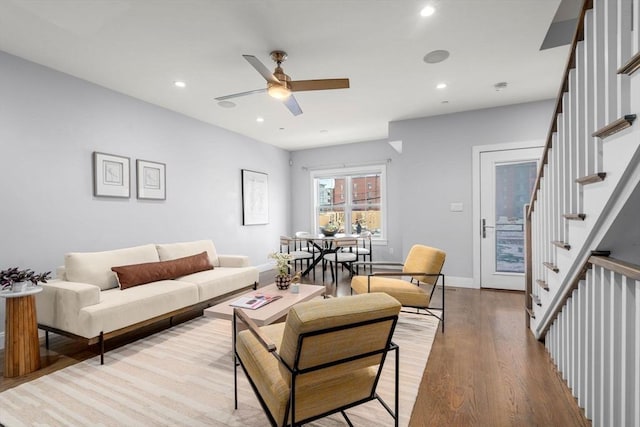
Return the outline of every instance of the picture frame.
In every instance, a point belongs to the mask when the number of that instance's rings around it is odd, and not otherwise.
[[[130,158],[122,156],[98,152],[93,152],[92,160],[93,166],[93,195],[97,197],[130,198]]]
[[[138,159],[136,160],[137,190],[137,199],[160,200],[166,200],[166,165],[162,163]]]
[[[242,199],[243,225],[257,225],[268,224],[268,174],[245,169],[242,169]]]

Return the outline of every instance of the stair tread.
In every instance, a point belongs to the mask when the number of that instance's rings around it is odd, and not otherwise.
[[[601,139],[607,138],[607,137],[619,132],[631,126],[636,118],[636,114],[630,114],[624,116],[601,128],[592,133],[592,137],[597,137]]]
[[[559,272],[559,268],[554,264],[549,262],[543,262],[543,265],[554,272],[557,273]]]
[[[532,299],[532,300],[536,305],[541,306],[542,306],[542,302],[538,296],[532,293],[530,295]]]
[[[568,220],[573,220],[584,221],[586,217],[586,214],[584,213],[565,213],[567,214],[563,214],[563,217]]]
[[[561,241],[553,241],[551,242],[553,245],[566,250],[570,250],[571,249],[571,245],[565,242]]]
[[[596,183],[604,181],[606,177],[606,172],[600,172],[595,174],[589,175],[579,178],[576,179],[575,182],[582,185],[587,185]]]
[[[538,279],[537,281],[536,279],[537,284],[543,289],[547,291],[549,290],[549,287],[546,281]]]

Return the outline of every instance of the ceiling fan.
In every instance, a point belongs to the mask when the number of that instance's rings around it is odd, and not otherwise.
[[[265,88],[218,97],[214,99],[220,101],[252,94],[266,92],[274,98],[282,100],[285,105],[294,116],[301,114],[303,113],[292,92],[305,91],[337,89],[349,88],[349,78],[305,80],[292,81],[289,76],[284,73],[281,65],[287,58],[287,53],[283,51],[278,50],[271,52],[270,56],[277,65],[272,74],[265,65],[253,55],[242,55],[267,82],[267,87]]]

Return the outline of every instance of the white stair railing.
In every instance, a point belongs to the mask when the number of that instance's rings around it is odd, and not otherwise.
[[[640,130],[633,126],[636,111],[640,108],[640,0],[586,0],[580,16],[533,194],[527,213],[527,324],[534,335],[545,343],[563,378],[595,426],[640,425],[640,339],[640,294],[636,295],[639,279],[599,266],[586,271],[593,254],[600,246],[633,190],[640,185]]]
[[[593,256],[588,260],[591,267],[573,290],[546,336],[546,346],[553,361],[588,418],[592,419],[594,426],[640,426],[640,267],[605,257]]]

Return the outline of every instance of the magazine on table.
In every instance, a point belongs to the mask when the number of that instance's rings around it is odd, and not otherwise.
[[[251,296],[241,297],[232,302],[230,305],[236,307],[250,309],[256,309],[276,300],[282,298],[282,295],[277,295],[257,294]]]

